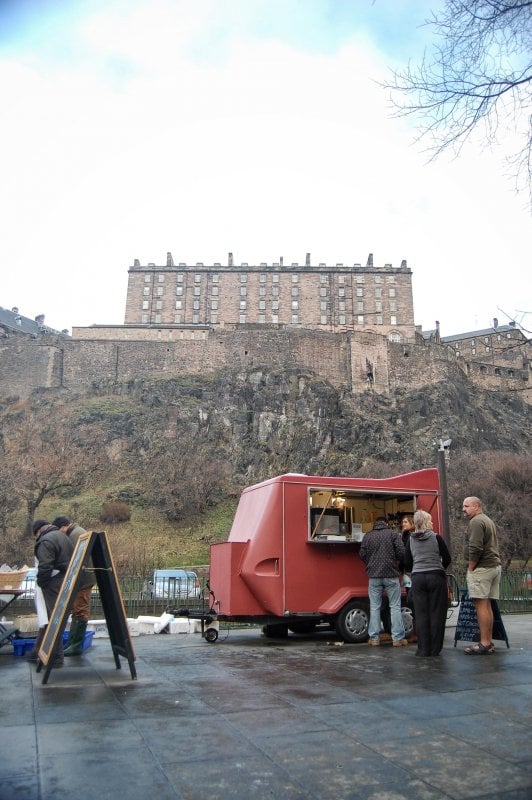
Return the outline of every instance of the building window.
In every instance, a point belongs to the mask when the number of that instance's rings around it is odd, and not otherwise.
[[[194,281],[197,285],[197,283],[201,283],[201,274],[195,274],[194,277]]]
[[[199,315],[197,314],[193,314],[192,320],[193,324],[198,324],[199,322]]]
[[[328,275],[324,274],[320,274],[320,283],[323,284],[327,284],[328,282]]]
[[[376,301],[375,304],[375,310],[378,312],[382,311],[382,302],[380,301]]]
[[[376,318],[376,324],[378,325],[382,325],[383,323],[383,319],[382,315],[377,315]]]
[[[266,283],[266,274],[260,274],[259,277],[259,281],[262,285],[262,283]]]
[[[510,369],[508,371],[508,377],[514,378],[514,370]]]
[[[266,287],[264,286],[259,286],[259,296],[264,297],[266,294]]]
[[[499,333],[497,336],[497,341],[500,342],[501,340],[501,336]]]
[[[490,346],[488,345],[485,346],[485,351],[488,352],[490,352]]]
[[[278,324],[278,315],[276,314],[272,314],[271,319],[272,323],[274,324]]]
[[[363,297],[364,295],[364,289],[361,287],[357,287],[356,290],[356,296],[359,297]]]
[[[327,288],[325,287],[321,287],[319,291],[320,295],[320,297],[326,297],[327,295]]]
[[[395,332],[391,332],[389,336],[389,341],[394,343],[398,343],[401,341],[401,337],[399,333]]]
[[[356,283],[358,284],[362,284],[366,281],[365,280],[363,275],[357,275],[356,278]]]
[[[156,295],[158,296],[162,296],[164,293],[164,287],[157,287],[156,291]]]
[[[216,273],[212,275],[212,282],[214,283],[218,283],[219,279],[219,275]]]
[[[375,288],[374,293],[375,298],[381,298],[382,296],[382,289],[380,288]]]
[[[175,304],[175,308],[179,310],[183,309],[182,308],[182,300],[176,300]]]
[[[181,322],[181,314],[175,314],[174,319],[175,324],[180,324]]]
[[[357,311],[362,312],[364,311],[364,302],[362,301],[357,301]]]
[[[382,276],[378,275],[376,275],[374,281],[375,279],[375,284],[381,284],[382,282]]]
[[[496,367],[494,370],[495,375],[501,375],[501,371],[500,368]]]
[[[263,323],[265,323],[265,315],[263,314],[259,314],[258,318],[258,322],[262,324]]]
[[[388,294],[390,298],[394,298],[396,296],[396,292],[395,288],[389,288],[388,293]]]
[[[327,316],[325,315],[321,315],[320,320],[320,324],[325,325],[327,324]]]
[[[242,324],[246,322],[246,315],[244,314],[240,314],[239,317],[239,323],[241,323]]]
[[[195,310],[199,310],[200,306],[200,301],[198,300],[194,300],[193,305],[193,309]]]
[[[214,296],[218,296],[219,294],[219,287],[217,286],[212,286],[211,289],[211,294]]]
[[[391,284],[395,284],[395,276],[393,275],[391,275],[386,277],[387,282]],[[390,340],[393,341],[391,338],[390,336]],[[399,339],[400,341],[400,337],[399,335]]]
[[[271,293],[272,291],[272,296],[278,296],[279,294],[279,287],[277,286],[272,286]]]
[[[296,300],[297,301],[292,301],[291,306],[292,310],[297,310],[299,306],[298,305],[298,301]]]
[[[202,287],[196,286],[194,288],[194,296],[200,296],[201,292],[201,288]]]
[[[151,281],[151,276],[149,274],[145,274],[144,277],[144,282],[146,283],[150,283]]]
[[[357,323],[363,325],[364,323],[364,316],[362,315],[358,315],[357,318]]]
[[[506,335],[508,339],[512,338],[512,333],[508,332]]]
[[[247,287],[245,286],[241,286],[240,289],[240,296],[243,297],[247,296]]]
[[[489,337],[484,337],[484,342],[485,344],[489,344],[490,340]]]
[[[142,314],[141,318],[141,322],[144,324],[148,323],[148,314]]]
[[[338,280],[339,284],[344,284],[345,282],[345,274],[344,276],[343,274],[338,276]]]
[[[339,324],[341,325],[345,325],[346,319],[345,315],[344,314],[340,314],[339,317]]]
[[[272,301],[272,310],[278,310],[279,308],[279,301]]]
[[[394,312],[397,310],[395,301],[390,301],[389,304],[389,308],[392,313],[392,311]]]
[[[476,353],[476,348],[473,347],[471,351],[472,355],[475,355]]]
[[[157,324],[161,323],[161,315],[159,314],[155,314],[155,323]]]
[[[218,300],[212,300],[211,303],[211,309],[216,310],[218,309]]]
[[[143,291],[143,295],[145,296],[149,296],[150,294],[150,287],[144,287]]]
[[[184,279],[184,274],[182,273],[177,273],[177,283],[183,283]]]
[[[212,324],[216,324],[218,320],[218,318],[216,314],[211,314],[210,321]]]
[[[247,306],[247,304],[245,300],[244,301],[240,301],[240,302],[239,306],[240,310],[246,310]]]
[[[156,309],[158,310],[162,310],[162,301],[158,300],[155,305]]]
[[[390,324],[394,326],[397,325],[397,319],[396,315],[391,315],[390,318]]]
[[[299,295],[299,289],[298,287],[294,287],[291,289],[291,293],[292,297],[298,297]]]
[[[474,347],[476,343],[475,339],[472,339],[471,342],[471,346]]]
[[[458,358],[460,356],[460,352],[461,351],[457,350],[456,349],[455,354]]]
[[[158,280],[161,284],[162,283],[165,281],[165,275],[163,274],[159,274],[158,276]]]
[[[296,314],[292,314],[291,321],[292,324],[298,324],[299,320],[298,315]]]
[[[341,297],[345,297],[345,288],[341,287],[339,287],[338,290],[338,296]]]
[[[272,283],[279,283],[279,275],[277,274],[273,274],[272,277]]]
[[[245,284],[243,283],[247,283],[247,274],[240,274],[240,283]]]
[[[266,305],[265,301],[261,300],[260,302],[259,300],[259,310],[265,310],[266,306]]]
[[[326,311],[327,309],[327,302],[325,301],[321,301],[320,304],[320,310],[322,311]]]
[[[339,301],[338,303],[338,307],[339,311],[345,311],[346,306],[345,301]]]
[[[148,310],[149,308],[149,301],[143,301],[142,304],[142,309],[144,310]]]
[[[298,283],[299,279],[299,275],[297,274],[292,274],[292,283]]]

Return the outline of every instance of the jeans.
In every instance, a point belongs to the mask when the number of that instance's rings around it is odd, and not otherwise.
[[[369,578],[370,619],[368,632],[370,639],[374,639],[378,638],[381,630],[381,614],[382,596],[383,590],[386,590],[389,602],[391,621],[391,632],[393,641],[399,641],[404,638],[405,633],[401,610],[401,592],[399,578],[391,578]]]

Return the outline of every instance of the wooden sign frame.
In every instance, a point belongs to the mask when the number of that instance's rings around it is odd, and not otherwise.
[[[460,606],[454,637],[454,647],[456,647],[458,640],[476,642],[480,642],[480,629],[478,624],[475,606],[473,600],[469,596],[467,590],[463,588]],[[508,649],[510,646],[508,638],[496,600],[491,599],[491,605],[494,618],[492,639],[505,641]]]
[[[105,532],[87,532],[79,537],[61,588],[48,623],[38,655],[37,673],[45,666],[45,671],[42,683],[46,683],[50,674],[76,594],[84,572],[89,571],[94,572],[99,591],[112,649],[117,670],[121,668],[120,655],[128,660],[132,679],[136,679],[135,657],[122,598],[111,553]]]

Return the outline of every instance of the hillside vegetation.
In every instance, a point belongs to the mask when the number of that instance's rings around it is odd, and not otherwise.
[[[26,403],[12,399],[0,405],[0,525],[3,543],[0,561],[17,562],[32,560],[31,518],[68,514],[89,529],[107,529],[117,566],[143,575],[154,566],[207,564],[210,543],[226,540],[241,488],[284,472],[377,477],[435,465],[439,439],[452,439],[449,475],[451,529],[455,537],[462,536],[461,501],[464,494],[479,494],[494,505],[504,527],[522,530],[511,558],[527,559],[530,534],[527,494],[530,490],[530,433],[529,410],[516,393],[485,392],[465,380],[422,386],[388,395],[342,393],[317,375],[300,370],[254,370],[158,381],[139,379],[128,384],[93,386],[89,395],[53,390],[37,392]],[[102,505],[109,501],[126,506],[130,519],[101,523]]]

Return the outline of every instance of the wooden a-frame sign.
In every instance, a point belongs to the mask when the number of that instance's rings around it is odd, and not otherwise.
[[[129,631],[123,602],[112,557],[105,532],[87,532],[79,537],[48,624],[38,655],[37,673],[45,666],[42,683],[46,684],[54,662],[72,606],[84,572],[89,571],[94,573],[101,600],[111,645],[117,670],[121,668],[120,655],[128,660],[132,679],[136,679],[135,656]]]

